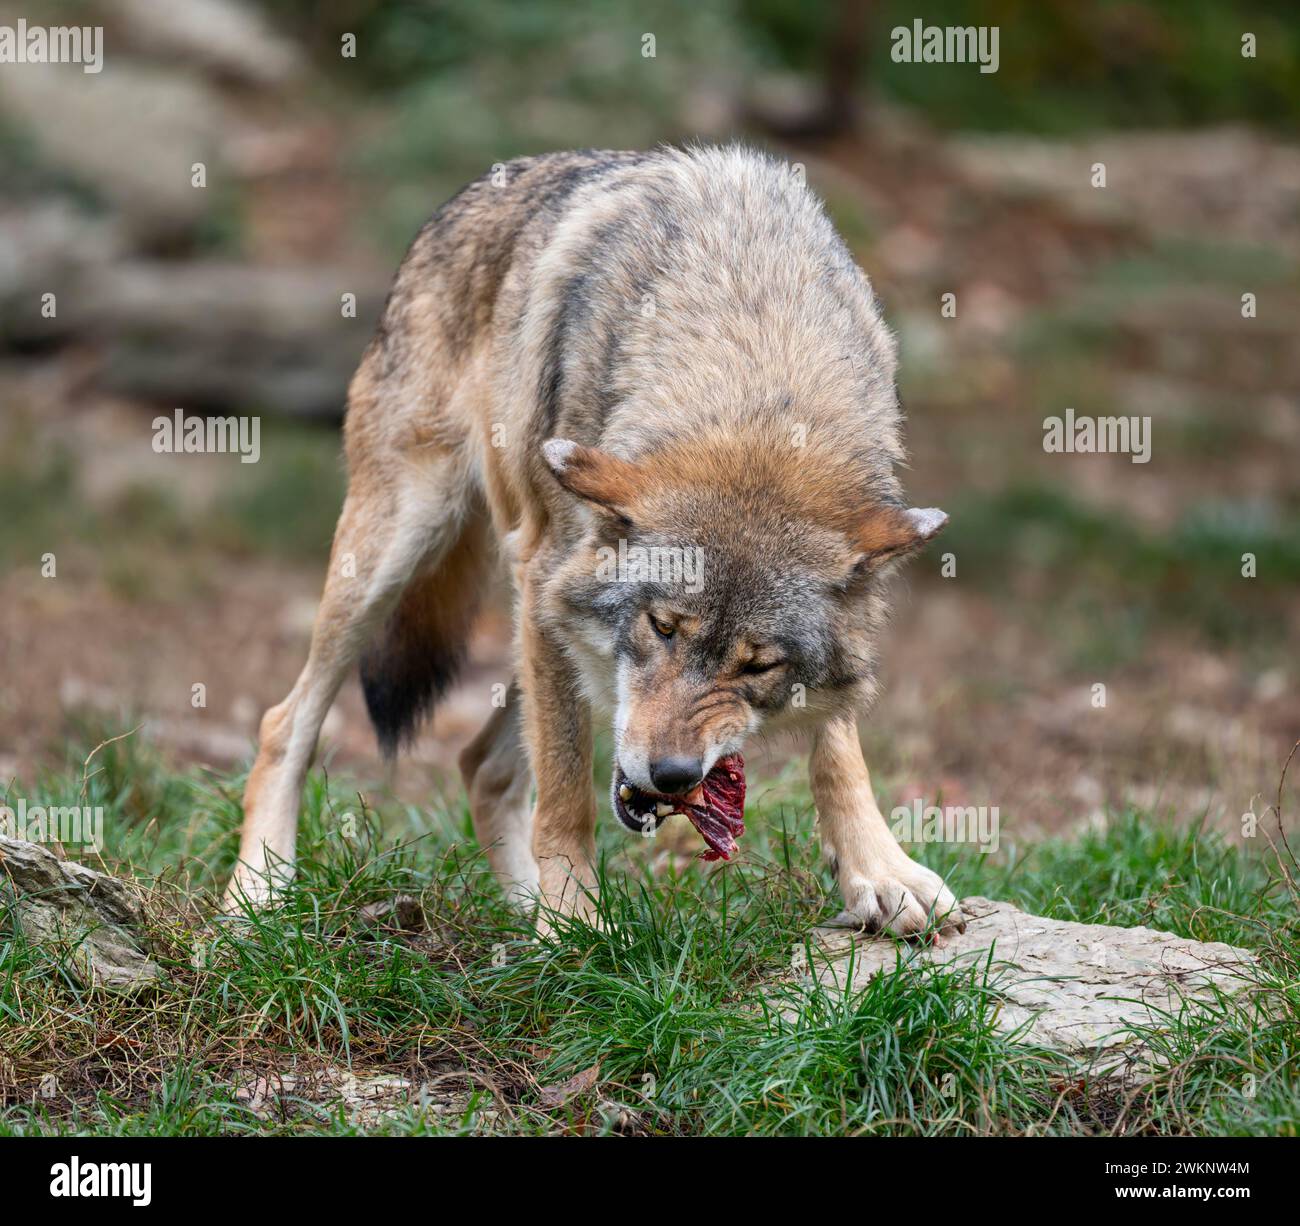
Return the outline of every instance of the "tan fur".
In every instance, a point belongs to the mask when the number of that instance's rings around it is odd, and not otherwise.
[[[477,596],[500,555],[515,589],[517,686],[460,758],[478,837],[512,897],[539,897],[542,929],[558,914],[593,913],[595,804],[591,783],[592,714],[616,711],[616,751],[634,773],[659,756],[689,752],[708,766],[761,726],[814,732],[813,783],[826,842],[836,857],[848,912],[859,921],[913,933],[954,901],[934,875],[910,862],[883,826],[857,745],[856,718],[876,693],[876,639],[887,612],[885,580],[891,564],[939,531],[942,513],[906,510],[894,469],[904,457],[894,384],[896,350],[867,283],[799,176],[743,148],[645,154],[588,152],[520,160],[472,184],[435,214],[402,262],[381,324],[350,387],[346,433],[349,486],[306,666],[287,699],[267,713],[245,799],[245,823],[230,901],[265,899],[292,864],[299,793],[323,718],[346,672],[366,650],[373,714],[404,734],[415,701],[402,691],[427,642],[441,671],[467,635]],[[629,533],[644,541],[698,546],[710,572],[704,595],[664,590],[657,598],[677,637],[656,639],[636,590],[593,581],[598,556]],[[530,782],[537,790],[530,823],[525,811]],[[789,701],[797,682],[808,701]]]
[[[588,705],[582,702],[562,645],[552,639],[539,614],[540,592],[531,574],[525,580],[520,616],[521,673],[524,692],[524,724],[536,786],[536,805],[533,816],[532,849],[538,868],[542,908],[538,929],[548,932],[554,914],[592,915],[595,889],[595,799],[591,784],[592,729]]]
[[[739,641],[718,675],[706,679],[693,676],[680,666],[685,653],[665,657],[628,697],[626,716],[628,726],[636,728],[649,760],[673,757],[708,758],[709,747],[741,741],[750,730],[751,715],[737,683],[737,671],[756,658],[752,647]],[[701,631],[696,618],[671,618],[675,634],[685,641]],[[633,631],[648,649],[655,632],[644,622]],[[762,685],[766,688],[781,685],[781,670],[764,675]]]
[[[935,873],[911,860],[900,848],[877,805],[863,758],[855,720],[845,716],[827,721],[817,733],[810,761],[810,778],[824,844],[835,868],[846,906],[839,921],[906,935],[926,929],[932,918],[960,925],[956,899]]]
[[[537,892],[537,867],[531,851],[531,777],[521,725],[521,697],[517,684],[512,683],[501,707],[495,708],[484,727],[460,754],[459,765],[469,799],[476,836],[510,901],[527,906]]]

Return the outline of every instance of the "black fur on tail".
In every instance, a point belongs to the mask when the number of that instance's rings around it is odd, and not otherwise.
[[[413,742],[423,722],[456,679],[465,656],[464,645],[449,646],[443,643],[412,641],[390,633],[391,622],[382,637],[365,650],[360,661],[360,675],[367,708],[383,757],[391,761],[403,747]]]
[[[413,578],[378,637],[361,653],[360,672],[367,708],[383,754],[389,760],[414,739],[423,721],[454,681],[464,660],[478,602],[472,555],[467,540],[439,570]]]

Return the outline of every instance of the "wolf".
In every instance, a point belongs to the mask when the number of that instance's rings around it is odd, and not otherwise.
[[[857,727],[875,697],[891,575],[946,524],[943,511],[907,506],[896,470],[904,460],[894,345],[871,287],[797,169],[743,146],[547,154],[502,164],[441,206],[413,241],[349,389],[344,434],[349,479],[306,664],[288,696],[264,715],[246,793],[238,864],[226,898],[232,908],[265,902],[292,871],[300,794],[322,722],[347,672],[359,663],[368,710],[385,754],[395,754],[453,680],[483,595],[504,571],[514,592],[514,676],[505,699],[459,758],[477,839],[511,900],[537,909],[543,933],[562,916],[595,916],[593,724],[610,719],[615,747],[610,799],[615,818],[639,834],[690,805],[725,769],[734,780],[748,739],[789,730],[810,738],[810,779],[821,839],[845,903],[837,922],[906,936],[964,925],[956,899],[938,875],[905,855],[876,805]],[[609,557],[694,559],[690,584],[677,566],[608,567]],[[727,854],[729,832],[699,825],[717,854]]]

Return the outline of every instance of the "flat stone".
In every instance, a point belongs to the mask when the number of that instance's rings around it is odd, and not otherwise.
[[[315,1069],[272,1071],[259,1074],[235,1088],[235,1097],[261,1118],[288,1118],[292,1116],[329,1116],[342,1107],[345,1118],[356,1128],[372,1127],[407,1111],[455,1121],[468,1114],[475,1097],[465,1086],[465,1072],[454,1068],[421,1082],[401,1075],[356,1073],[342,1066],[324,1065]],[[481,1105],[476,1114],[477,1127],[487,1129],[500,1117],[496,1106]]]
[[[192,187],[192,164],[203,162],[213,182],[219,181],[222,134],[226,124],[223,99],[199,77],[169,68],[126,63],[108,48],[102,73],[88,74],[64,64],[34,64],[0,74],[0,115],[30,140],[40,161],[74,176],[117,209],[127,230],[145,243],[191,232],[209,210],[213,192]]]
[[[140,49],[167,62],[192,63],[216,75],[256,86],[275,86],[304,72],[304,59],[295,44],[281,37],[253,6],[224,0],[171,0],[161,5],[154,0],[115,0],[114,13],[132,43]]]
[[[894,971],[899,962],[964,969],[988,965],[987,986],[1003,1001],[994,1023],[1003,1034],[1019,1031],[1021,1040],[1058,1051],[1096,1074],[1123,1075],[1154,1065],[1153,1053],[1128,1027],[1162,1027],[1185,1007],[1203,1007],[1219,993],[1231,995],[1250,987],[1251,952],[1222,943],[1206,943],[1147,928],[1078,923],[1033,916],[1006,902],[968,896],[961,904],[968,921],[967,930],[930,947],[833,928],[816,928],[812,934],[813,963],[811,971],[804,945],[795,948],[792,965],[793,976],[806,982],[812,973],[823,986],[861,990],[877,973]]]
[[[126,883],[75,862],[60,860],[45,846],[0,835],[0,905],[14,905],[26,940],[71,949],[70,966],[83,983],[118,990],[138,988],[156,980],[162,972],[146,951],[143,914],[138,901]]]

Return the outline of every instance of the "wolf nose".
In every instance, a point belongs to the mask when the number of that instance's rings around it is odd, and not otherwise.
[[[655,789],[663,793],[676,794],[687,792],[700,782],[702,775],[702,764],[699,758],[669,757],[650,763],[650,776]]]

